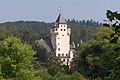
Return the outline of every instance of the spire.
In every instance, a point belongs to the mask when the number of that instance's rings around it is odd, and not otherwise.
[[[56,23],[61,23],[66,24],[66,22],[64,18],[61,14],[62,13],[60,13],[56,21]]]

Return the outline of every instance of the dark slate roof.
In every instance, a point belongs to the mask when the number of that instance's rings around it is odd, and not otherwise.
[[[42,45],[42,47],[43,45],[45,49],[46,48],[48,53],[49,52],[51,51],[51,50],[49,46],[48,46],[44,40],[36,40],[35,42],[38,44]]]
[[[46,38],[44,39],[46,43],[49,47],[52,52],[55,53],[51,42],[51,38],[47,37],[49,38]]]
[[[48,53],[51,52],[54,54],[55,54],[54,50],[52,46],[50,38],[46,38],[43,40],[44,39],[34,41],[36,42],[36,43],[41,45],[45,47],[43,48],[46,48]]]
[[[64,18],[61,13],[60,13],[56,21],[56,23],[59,23],[66,24],[66,22]]]
[[[59,24],[67,24],[64,18],[61,13],[60,13],[55,23],[53,24],[55,25],[51,28],[58,28],[59,26]]]

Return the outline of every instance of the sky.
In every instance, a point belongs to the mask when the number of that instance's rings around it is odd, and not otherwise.
[[[27,21],[36,21],[53,22],[55,21],[57,17],[60,12],[58,9],[61,5],[61,12],[65,19],[73,19],[73,18],[77,20],[88,20],[93,19],[95,21],[103,22],[103,20],[106,20],[106,10],[109,10],[116,11],[120,12],[120,0],[0,0],[0,23],[7,22],[9,21],[10,22],[22,20]]]

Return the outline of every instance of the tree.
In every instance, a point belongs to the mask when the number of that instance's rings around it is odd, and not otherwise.
[[[109,47],[112,46],[111,50],[109,50],[108,54],[107,52],[104,58],[103,56],[103,60],[101,64],[103,67],[104,68],[106,69],[109,77],[107,78],[112,79],[116,79],[116,80],[120,79],[120,75],[119,77],[120,73],[120,13],[116,12],[113,12],[109,10],[107,10],[107,14],[106,12],[107,17],[109,20],[110,24],[104,24],[104,25],[109,27],[115,32],[111,34],[110,37],[106,38],[109,40]],[[110,69],[109,67],[110,65]]]
[[[7,31],[3,29],[0,29],[0,41],[4,39],[11,34],[10,33],[10,32]]]
[[[35,78],[35,69],[34,71],[32,61],[34,61],[33,55],[35,54],[35,51],[33,51],[31,46],[25,43],[21,43],[21,40],[16,37],[12,36],[11,36],[0,42],[0,77],[3,77],[5,79],[20,80],[34,80]]]
[[[85,42],[81,44],[80,45],[80,54],[79,52],[75,58],[74,57],[73,64],[73,71],[77,71],[81,73],[81,74],[87,76],[85,77],[90,77],[94,79],[98,78],[98,77],[102,78],[104,76],[103,72],[101,68],[100,62],[101,58],[101,54],[102,55],[108,50],[110,50],[110,48],[104,46],[106,46],[108,42],[109,41],[105,39],[105,37],[109,37],[111,33],[112,35],[113,31],[113,30],[108,27],[103,26],[98,28],[97,28],[96,32],[95,30],[94,39],[92,40],[87,41],[89,42]]]
[[[95,40],[100,41],[105,40],[105,37],[109,37],[110,35],[111,34],[115,32],[110,28],[105,26],[100,26],[102,27],[97,28],[94,35]]]

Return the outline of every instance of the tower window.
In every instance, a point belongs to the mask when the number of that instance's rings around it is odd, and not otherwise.
[[[60,56],[60,53],[57,55]]]
[[[65,59],[62,60],[65,62]]]
[[[60,48],[58,48],[58,51],[60,51]]]
[[[68,54],[65,55],[68,56]]]
[[[69,36],[69,33],[66,34]]]
[[[69,59],[67,59],[67,62],[69,62]]]

